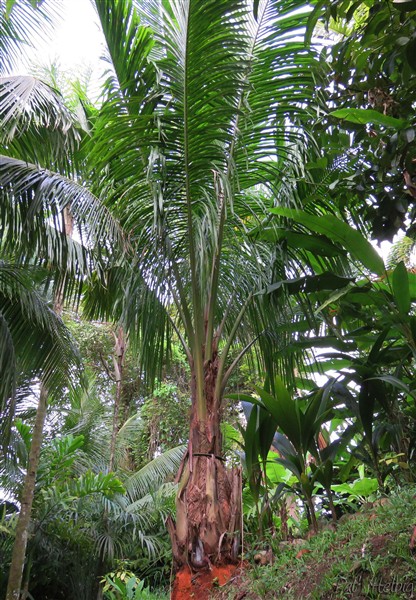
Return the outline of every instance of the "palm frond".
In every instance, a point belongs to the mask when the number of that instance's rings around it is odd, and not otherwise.
[[[63,225],[62,211],[68,206],[74,219],[75,232],[74,237],[80,240],[82,247],[73,242],[71,249],[73,258],[85,265],[89,263],[78,254],[101,247],[108,254],[112,244],[119,247],[123,247],[123,234],[117,222],[97,198],[83,186],[59,174],[7,156],[0,156],[0,211],[2,243],[16,254],[28,252],[50,260],[55,264],[66,266],[66,260],[71,256],[68,252],[67,241]],[[92,253],[88,252],[91,261]]]
[[[58,92],[43,82],[31,76],[9,76],[0,78],[0,147],[7,150],[7,155],[43,165],[48,158],[50,165],[56,165],[60,162],[66,164],[68,153],[73,153],[81,138],[80,131],[80,124],[76,115],[71,112]]]
[[[4,408],[6,399],[13,395],[18,375],[23,372],[28,376],[41,379],[51,393],[69,385],[73,385],[79,358],[73,341],[62,321],[45,302],[36,289],[29,269],[2,262],[0,266],[0,320],[1,324],[0,347],[0,363],[3,376],[0,383],[0,395],[2,407]],[[10,414],[14,413],[14,402],[9,406]]]
[[[129,478],[125,483],[126,492],[131,501],[134,502],[139,498],[143,497],[160,485],[165,481],[167,477],[171,477],[177,472],[185,450],[185,446],[179,446],[165,452],[148,463],[136,473]]]
[[[4,73],[17,65],[20,58],[27,48],[37,39],[41,39],[51,31],[53,22],[57,15],[57,7],[52,4],[48,3],[39,2],[35,9],[32,2],[28,0],[20,0],[12,3],[10,11],[10,3],[3,4],[0,8],[0,74]]]
[[[129,265],[126,261],[111,265],[108,269],[104,270],[101,277],[94,276],[85,282],[82,301],[83,313],[87,318],[106,320],[113,320],[122,324],[131,332],[131,344],[138,357],[139,368],[145,380],[152,387],[156,378],[161,376],[164,358],[169,351],[169,342],[172,330],[167,309],[169,301],[168,292],[163,269],[159,270],[159,276],[157,280],[151,280],[143,270],[138,258],[134,256]]]

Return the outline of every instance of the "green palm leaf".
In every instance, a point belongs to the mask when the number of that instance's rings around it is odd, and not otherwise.
[[[8,144],[14,137],[19,136],[33,125],[37,128],[48,128],[59,130],[63,133],[68,133],[73,124],[73,117],[58,93],[49,86],[32,76],[5,76],[0,78],[0,89],[1,141]]]
[[[41,39],[46,34],[51,31],[51,25],[53,20],[56,15],[56,7],[47,3],[38,2],[35,10],[33,1],[26,0],[12,1],[9,0],[0,6],[0,73],[3,73],[9,69],[16,66],[26,46],[29,46],[36,38]]]
[[[132,502],[144,496],[164,482],[168,477],[172,477],[178,470],[185,451],[185,446],[179,446],[165,452],[148,463],[128,479],[124,484],[128,495]]]
[[[68,242],[63,230],[62,213],[66,207],[70,208],[80,240],[85,249],[96,247],[100,243],[109,250],[109,241],[122,246],[122,231],[108,211],[94,195],[79,184],[59,174],[7,156],[0,156],[0,217],[2,224],[2,241],[16,253],[20,247],[22,252],[27,251],[36,252],[42,257],[46,257],[56,264],[63,264],[58,258],[63,256]],[[75,244],[71,249],[76,255]]]
[[[0,367],[3,374],[0,384],[1,408],[5,406],[5,401],[13,395],[18,375],[22,373],[41,380],[53,394],[64,387],[74,385],[77,371],[73,369],[79,362],[79,357],[74,344],[67,330],[60,319],[55,314],[36,290],[33,278],[34,272],[27,268],[24,269],[15,265],[0,262]],[[14,403],[12,402],[9,416],[13,413]]]

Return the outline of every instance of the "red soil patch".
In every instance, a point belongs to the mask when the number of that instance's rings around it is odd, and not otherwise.
[[[176,575],[171,596],[171,600],[209,600],[211,591],[214,587],[221,586],[228,582],[236,572],[240,565],[225,565],[218,567],[213,566],[210,571],[200,571],[192,573],[188,566],[183,567]]]

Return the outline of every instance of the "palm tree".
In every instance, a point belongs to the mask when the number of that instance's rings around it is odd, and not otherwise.
[[[196,568],[237,559],[239,545],[241,476],[238,469],[228,471],[224,462],[220,427],[224,390],[242,355],[253,350],[261,365],[267,367],[271,382],[279,337],[270,335],[270,324],[288,317],[283,303],[267,293],[277,289],[274,284],[296,273],[296,267],[274,243],[278,236],[260,242],[257,235],[266,225],[273,230],[268,210],[280,203],[296,202],[292,189],[296,170],[303,172],[304,148],[309,141],[302,127],[302,117],[311,101],[314,84],[314,58],[299,39],[309,9],[299,0],[190,0],[150,1],[144,4],[128,0],[97,0],[96,6],[108,47],[109,68],[101,109],[92,121],[91,140],[82,154],[62,152],[59,172],[39,169],[51,155],[46,151],[55,141],[54,135],[47,136],[44,150],[30,127],[23,130],[23,141],[18,137],[0,166],[0,181],[9,198],[19,198],[19,202],[4,203],[8,234],[28,221],[20,217],[34,214],[41,233],[23,227],[24,250],[55,266],[63,255],[72,267],[71,274],[87,273],[94,285],[87,296],[90,313],[110,314],[128,329],[132,343],[141,344],[143,369],[149,380],[154,377],[171,332],[175,331],[185,350],[191,369],[192,407],[188,450],[179,471],[176,521],[169,524],[176,566],[188,564]],[[128,232],[131,252],[128,261],[110,262],[111,249],[104,224],[110,220],[91,192],[80,186],[88,176],[72,181],[76,166],[84,167],[88,158],[92,192],[103,198]],[[93,241],[83,245],[67,241],[59,222],[67,206],[78,222],[92,222]],[[104,289],[89,261],[90,249],[99,246],[104,257],[105,285]],[[42,96],[30,125],[44,124],[51,113]],[[38,152],[28,166],[27,150]],[[116,239],[114,221],[110,221],[110,232]],[[73,281],[68,277],[56,277],[57,281]],[[231,348],[236,348],[235,358],[231,359]],[[51,229],[51,219],[59,225]]]
[[[176,520],[169,523],[176,568],[189,563],[194,569],[237,559],[241,521],[241,471],[227,469],[222,453],[221,418],[224,391],[230,376],[243,355],[257,346],[260,363],[273,371],[272,336],[264,334],[280,310],[264,292],[278,279],[285,279],[288,270],[274,244],[256,241],[254,232],[268,222],[268,209],[290,196],[291,181],[287,176],[291,163],[302,163],[307,136],[302,132],[300,116],[308,105],[314,88],[313,57],[299,40],[308,10],[302,1],[184,0],[137,2],[130,0],[97,0],[96,7],[107,43],[110,66],[101,109],[94,124],[90,147],[92,189],[102,196],[127,229],[134,253],[131,268],[113,269],[108,275],[104,308],[99,305],[104,293],[97,288],[89,297],[91,312],[110,310],[110,297],[123,316],[132,337],[141,342],[145,374],[151,376],[164,341],[173,329],[183,344],[191,369],[192,406],[188,449],[179,471]],[[232,347],[240,348],[234,361],[230,359]]]

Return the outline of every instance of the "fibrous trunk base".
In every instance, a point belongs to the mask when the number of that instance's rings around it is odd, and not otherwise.
[[[223,461],[218,456],[195,454],[191,456],[189,452],[183,464],[176,504],[176,523],[171,518],[167,523],[172,542],[175,572],[188,565],[193,572],[206,571],[212,574],[213,568],[237,563],[240,546],[241,514],[241,468],[227,469]]]

